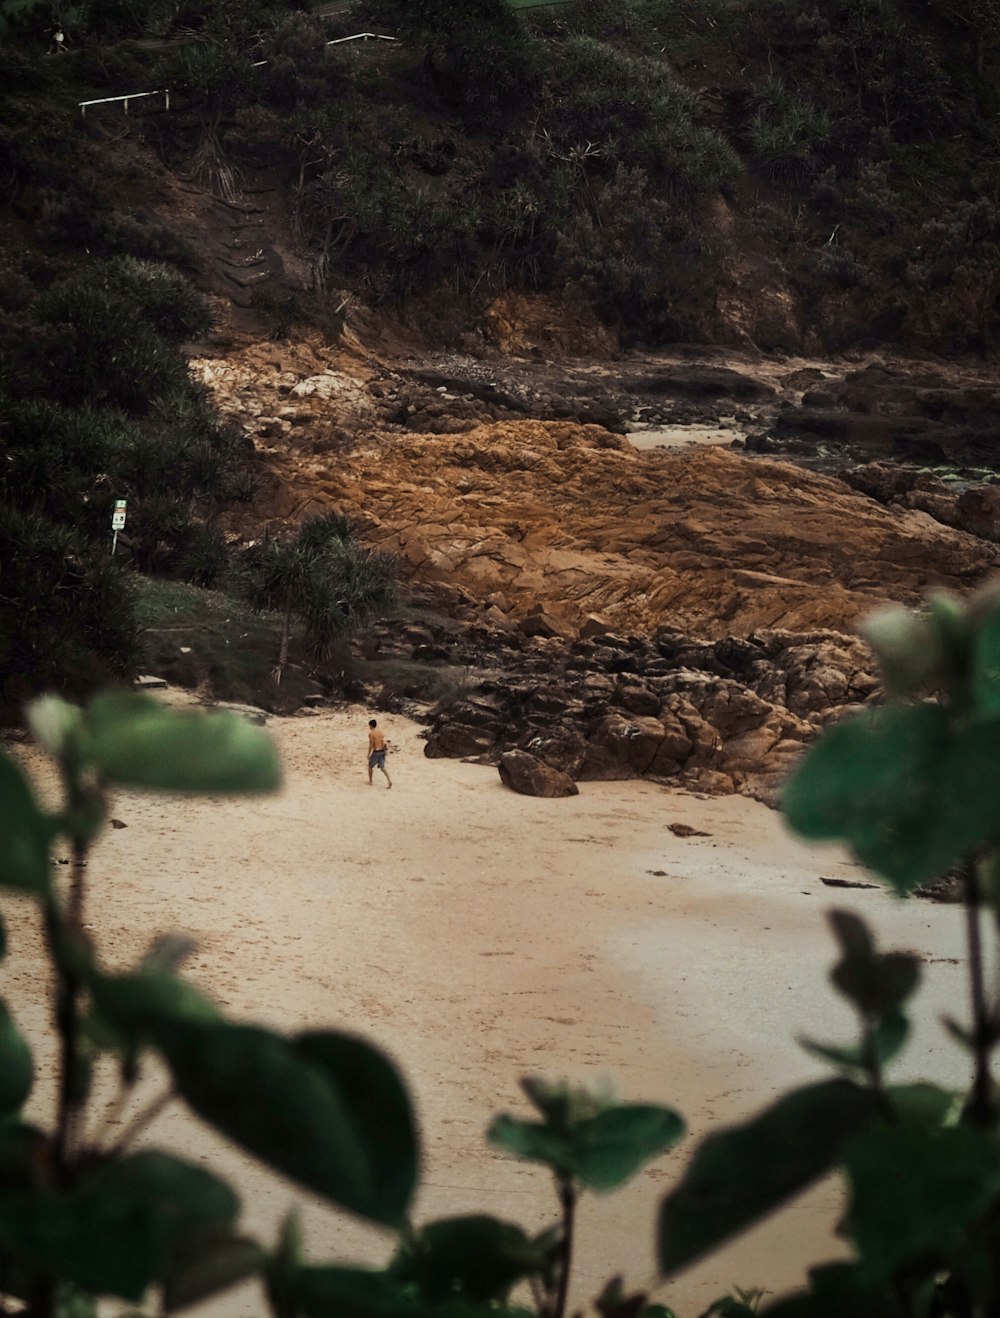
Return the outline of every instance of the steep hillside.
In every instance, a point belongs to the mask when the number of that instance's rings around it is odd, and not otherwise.
[[[544,605],[559,628],[600,609],[619,625],[648,631],[668,619],[705,638],[762,627],[846,624],[870,598],[977,580],[994,560],[990,501],[976,512],[985,542],[962,538],[963,511],[945,491],[915,485],[897,498],[876,471],[856,485],[881,501],[718,452],[685,459],[636,455],[615,437],[627,422],[690,419],[705,402],[705,378],[636,384],[646,403],[590,386],[611,358],[680,341],[727,350],[981,352],[992,346],[997,314],[995,32],[981,3],[968,12],[942,0],[825,0],[807,13],[778,0],[747,8],[730,0],[589,0],[514,14],[501,0],[370,0],[324,15],[278,0],[127,0],[66,11],[67,52],[49,56],[44,9],[18,6],[0,50],[0,157],[8,184],[0,210],[0,523],[6,605],[0,635],[9,700],[68,674],[84,686],[139,663],[135,569],[274,602],[246,545],[267,525],[287,538],[310,509],[349,513],[373,546],[397,553],[406,579],[449,582],[513,622]],[[996,467],[996,394],[981,378],[889,382],[873,402],[868,379],[830,381],[806,361],[798,385],[755,382],[726,400],[746,447],[830,449],[846,438],[894,459],[900,437],[925,459]],[[526,380],[507,389],[490,379],[505,352],[537,363],[589,353],[557,398]],[[315,655],[363,614],[344,582],[325,586],[322,625],[313,604],[304,623]],[[127,500],[129,523],[111,562],[107,529],[115,499]],[[409,353],[416,391],[399,390],[382,365]],[[781,407],[755,430],[759,400],[775,395]],[[844,522],[871,528],[842,552]],[[219,387],[227,371],[243,381],[241,399]],[[326,526],[344,548],[352,530],[336,518]],[[342,379],[331,365],[340,345],[352,353]],[[342,41],[362,29],[392,40]],[[198,353],[202,382],[183,368]],[[123,105],[117,94],[157,91]]]
[[[0,59],[10,115],[0,145],[9,179],[2,304],[7,308],[81,258],[125,251],[180,262],[235,309],[230,324],[280,336],[304,317],[336,332],[344,318],[363,327],[390,315],[423,339],[508,344],[528,321],[527,340],[561,349],[682,340],[825,352],[878,342],[954,352],[989,349],[996,335],[998,223],[996,25],[988,5],[936,0],[824,0],[807,11],[781,0],[750,6],[729,0],[587,0],[511,13],[502,0],[362,1],[326,19],[264,0],[247,7],[138,0],[129,5],[79,8],[65,57],[46,58],[41,5],[12,27]],[[78,110],[78,100],[169,87],[169,111],[163,97]],[[398,40],[325,44],[364,29]]]

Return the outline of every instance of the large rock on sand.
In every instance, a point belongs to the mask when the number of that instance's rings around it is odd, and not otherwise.
[[[526,752],[512,749],[501,756],[498,767],[501,780],[510,789],[521,794],[546,798],[560,798],[578,794],[578,787],[567,774],[542,762]]]

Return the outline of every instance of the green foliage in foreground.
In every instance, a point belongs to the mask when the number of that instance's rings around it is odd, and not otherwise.
[[[2,1290],[34,1318],[94,1314],[98,1295],[142,1304],[157,1287],[163,1313],[180,1312],[252,1276],[261,1279],[275,1318],[565,1318],[579,1196],[612,1191],[680,1140],[685,1126],[676,1111],[533,1078],[523,1083],[535,1117],[500,1115],[487,1134],[494,1147],[548,1169],[560,1204],[556,1223],[538,1234],[486,1213],[415,1225],[409,1216],[421,1169],[410,1094],[392,1061],[354,1035],[322,1029],[289,1036],[230,1019],[176,972],[190,947],[183,938],[159,938],[132,971],[109,973],[83,929],[88,850],[107,817],[110,785],[175,792],[250,793],[274,790],[281,774],[266,734],[227,714],[177,714],[144,697],[111,693],[81,710],[48,696],[29,709],[35,738],[58,763],[65,797],[55,810],[41,806],[16,761],[0,756],[0,885],[29,897],[39,908],[52,964],[59,1051],[55,1129],[36,1129],[21,1114],[34,1082],[33,1054],[4,1005],[0,1003],[0,1257]],[[783,1318],[957,1318],[995,1313],[1000,1303],[1000,1148],[991,1056],[1000,1035],[1000,1009],[985,994],[981,916],[1000,907],[995,769],[1000,742],[1000,600],[993,594],[964,605],[938,595],[921,616],[893,610],[868,624],[891,699],[884,708],[841,724],[819,742],[786,789],[789,822],[807,836],[841,839],[900,892],[908,892],[936,868],[960,863],[968,908],[971,1023],[945,1022],[973,1060],[968,1096],[923,1083],[890,1084],[887,1070],[906,1044],[920,964],[912,953],[880,951],[863,920],[844,910],[830,916],[840,955],[830,978],[858,1019],[855,1040],[801,1042],[837,1075],[796,1088],[739,1125],[707,1134],[659,1206],[656,1237],[661,1282],[723,1245],[832,1171],[846,1180],[848,1259],[813,1269],[807,1289],[762,1307],[763,1291],[739,1291],[714,1303],[705,1314]],[[162,1150],[131,1148],[135,1134],[170,1100],[180,1099],[220,1134],[327,1202],[396,1233],[395,1255],[382,1270],[305,1260],[293,1215],[272,1247],[251,1240],[239,1230],[239,1201],[225,1181]],[[111,1144],[90,1115],[95,1059],[116,1058],[120,1086],[112,1110],[129,1101],[150,1053],[167,1069],[170,1087]],[[613,1277],[594,1301],[601,1318],[672,1318],[671,1311]],[[51,853],[57,844],[70,850],[67,891],[55,882]]]

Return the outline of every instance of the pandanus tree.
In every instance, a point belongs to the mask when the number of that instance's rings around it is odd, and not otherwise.
[[[336,639],[361,622],[379,606],[390,603],[394,593],[392,557],[366,549],[356,542],[350,522],[333,512],[304,522],[291,539],[267,538],[245,551],[243,567],[244,594],[254,609],[278,611],[281,618],[280,644],[273,677],[279,684],[288,661],[292,622],[296,618],[303,624],[308,651],[312,658],[325,658]]]

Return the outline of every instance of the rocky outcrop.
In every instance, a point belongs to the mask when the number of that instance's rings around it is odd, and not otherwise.
[[[370,543],[397,556],[404,578],[459,586],[513,622],[544,610],[554,631],[578,626],[589,614],[598,613],[620,630],[651,632],[667,623],[711,639],[767,628],[851,627],[860,614],[888,599],[914,603],[929,584],[959,587],[975,585],[1000,559],[997,549],[915,511],[882,508],[832,478],[718,449],[637,452],[625,439],[599,427],[556,422],[514,421],[481,426],[461,436],[399,434],[372,439],[349,458],[284,451],[273,469],[287,488],[280,506],[316,511],[333,506],[359,521]]]
[[[885,463],[871,463],[840,472],[841,479],[852,488],[862,492],[884,505],[918,510],[926,513],[945,525],[966,531],[982,539],[1000,543],[1000,485],[973,485],[957,492],[945,482],[926,473]]]
[[[614,634],[571,642],[545,642],[543,647],[505,654],[502,674],[481,680],[458,700],[442,706],[433,714],[425,753],[434,756],[458,753],[499,765],[512,750],[523,753],[576,781],[651,778],[677,781],[709,791],[742,791],[773,803],[791,766],[825,723],[867,699],[878,689],[866,649],[858,639],[828,631],[806,633],[762,632],[742,640],[701,643],[670,630],[652,638]]]
[[[639,450],[614,429],[628,422],[655,425],[704,419],[794,434],[796,416],[832,444],[867,434],[926,433],[943,426],[970,426],[984,434],[995,403],[989,385],[957,369],[941,373],[775,362],[663,359],[613,364],[530,364],[441,357],[434,365],[336,361],[313,344],[299,344],[268,360],[201,364],[202,377],[257,444],[274,529],[332,507],[354,519],[367,542],[396,556],[404,583],[430,591],[456,622],[452,635],[406,624],[384,640],[386,655],[429,670],[438,664],[464,670],[459,693],[440,701],[429,726],[427,753],[495,763],[517,750],[575,781],[642,776],[773,799],[789,767],[826,721],[870,697],[877,686],[864,647],[850,635],[860,615],[887,601],[916,604],[928,587],[972,589],[1000,565],[999,496],[979,485],[958,496],[934,478],[871,462],[846,480],[721,447]],[[408,700],[435,686],[416,679],[402,686]],[[259,534],[259,508],[243,524]],[[226,528],[237,537],[242,528],[236,511]]]
[[[771,425],[758,436],[754,446],[762,451],[811,452],[821,444],[844,454],[851,452],[873,459],[892,458],[895,462],[940,465],[956,464],[1000,470],[1000,388],[962,373],[938,368],[878,363],[845,373],[842,378],[825,378],[805,389],[799,400],[785,397]]]

